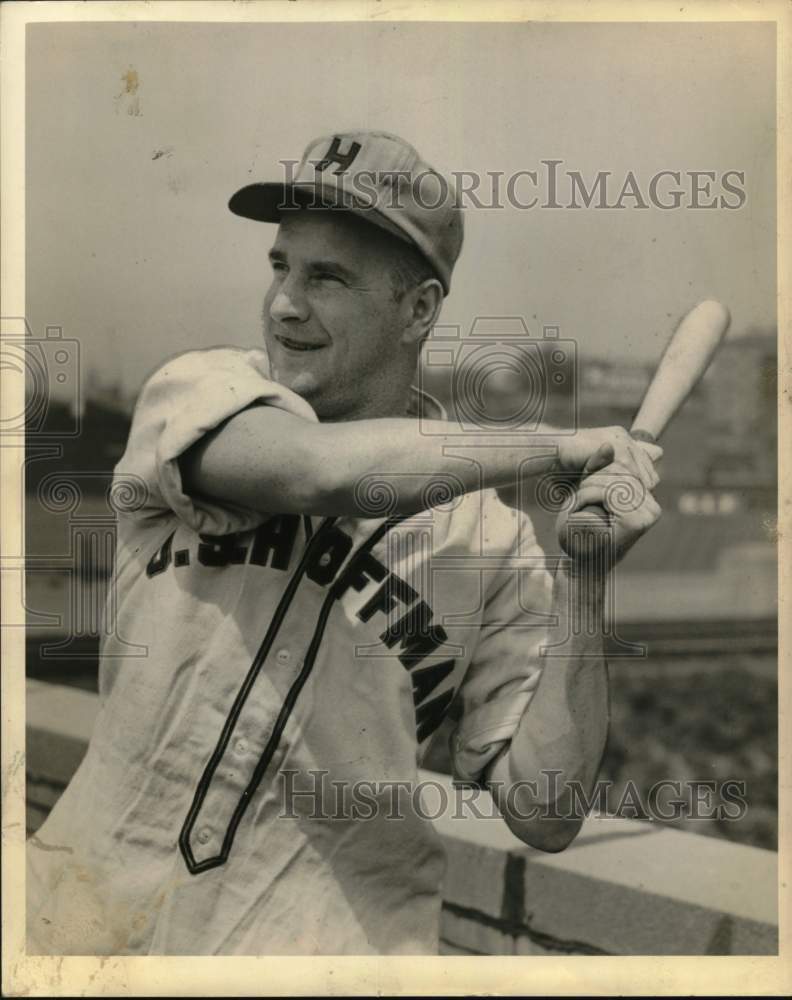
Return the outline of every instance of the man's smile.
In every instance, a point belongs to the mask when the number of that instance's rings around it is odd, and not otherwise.
[[[311,351],[316,351],[328,345],[325,344],[316,344],[298,341],[280,334],[275,334],[275,339],[285,348],[290,351],[300,352]]]

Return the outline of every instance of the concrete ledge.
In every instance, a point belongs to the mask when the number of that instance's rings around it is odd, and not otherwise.
[[[669,955],[757,955],[778,953],[777,858],[776,853],[629,819],[589,817],[575,842],[561,854],[544,854],[524,846],[499,819],[475,817],[469,810],[454,808],[458,800],[447,775],[423,771],[420,778],[443,788],[448,806],[434,822],[446,846],[448,858],[441,929],[441,949],[445,954],[552,955],[566,954]],[[27,715],[28,832],[33,833],[64,788],[82,758],[97,713],[98,697],[89,692],[28,680]],[[484,792],[476,807],[486,817],[494,810]],[[438,797],[435,791],[425,808],[432,816],[437,809]]]
[[[526,847],[499,821],[468,816],[456,818],[451,809],[436,821],[448,853],[442,939],[461,953],[510,954],[722,955],[778,954],[776,853],[634,820],[589,816],[577,839],[561,854],[545,854]],[[447,776],[424,772],[423,777],[434,782],[451,784]],[[479,811],[487,815],[490,809],[479,804]]]

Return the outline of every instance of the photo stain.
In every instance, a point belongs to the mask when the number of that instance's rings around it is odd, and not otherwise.
[[[122,80],[125,85],[125,93],[132,95],[137,93],[139,86],[139,79],[137,71],[130,67],[122,77]]]
[[[129,116],[137,117],[141,115],[138,92],[140,85],[139,72],[130,66],[125,73],[121,77],[123,87],[120,93],[115,96],[116,114],[121,105],[125,106],[126,112]]]

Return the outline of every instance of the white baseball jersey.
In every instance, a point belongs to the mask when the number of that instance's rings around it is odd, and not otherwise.
[[[100,666],[100,712],[86,758],[28,849],[28,951],[60,954],[303,954],[430,953],[436,951],[444,857],[438,835],[413,795],[422,755],[454,698],[462,713],[451,744],[455,779],[473,783],[512,735],[536,688],[549,608],[550,580],[527,518],[503,506],[492,491],[476,492],[408,517],[325,518],[258,512],[188,496],[182,488],[178,456],[209,431],[252,403],[280,407],[307,421],[318,419],[306,401],[271,380],[265,352],[220,348],[184,354],[163,366],[143,387],[117,477],[146,485],[145,504],[119,519],[115,588],[117,633],[104,641]],[[384,488],[361,483],[362,503],[382,502]],[[381,479],[398,491],[399,480],[383,471]]]

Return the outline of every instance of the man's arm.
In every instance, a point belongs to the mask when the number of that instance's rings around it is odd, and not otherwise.
[[[554,575],[551,614],[559,623],[550,634],[548,645],[557,644],[551,655],[543,657],[543,672],[536,691],[509,744],[490,767],[486,778],[494,798],[511,831],[528,845],[547,851],[561,851],[573,840],[583,823],[582,796],[590,801],[606,745],[609,721],[608,675],[604,651],[603,619],[607,576],[612,567],[657,520],[662,512],[648,489],[632,510],[612,509],[612,545],[609,564],[602,554],[562,563]],[[617,476],[631,475],[620,463],[608,464],[607,448],[589,462],[573,510],[589,504],[608,505],[608,491]],[[564,522],[558,521],[558,537],[564,536]],[[574,782],[582,793],[576,796],[569,785]]]
[[[623,428],[612,427],[561,435],[546,427],[539,433],[492,437],[477,433],[461,439],[457,425],[440,421],[419,421],[413,418],[388,418],[332,423],[314,423],[272,406],[251,406],[230,419],[187,451],[179,462],[186,493],[231,502],[254,510],[323,515],[381,516],[367,509],[359,491],[367,482],[395,480],[398,495],[392,513],[409,514],[425,508],[424,491],[428,482],[446,478],[451,495],[488,488],[514,485],[516,475],[531,476],[556,469],[579,470],[604,441],[642,478],[654,474],[649,461]],[[468,458],[458,457],[463,445]]]
[[[551,614],[558,617],[558,629],[551,635],[550,642],[565,640],[564,654],[544,658],[540,683],[507,749],[491,765],[487,781],[495,801],[513,833],[529,845],[545,851],[561,851],[573,840],[583,823],[579,801],[574,799],[568,783],[576,781],[586,796],[590,796],[599,771],[607,739],[609,719],[608,676],[601,634],[590,635],[579,623],[602,623],[604,578],[595,582],[571,575],[567,568],[559,568],[554,576]],[[576,629],[571,618],[579,616]]]

